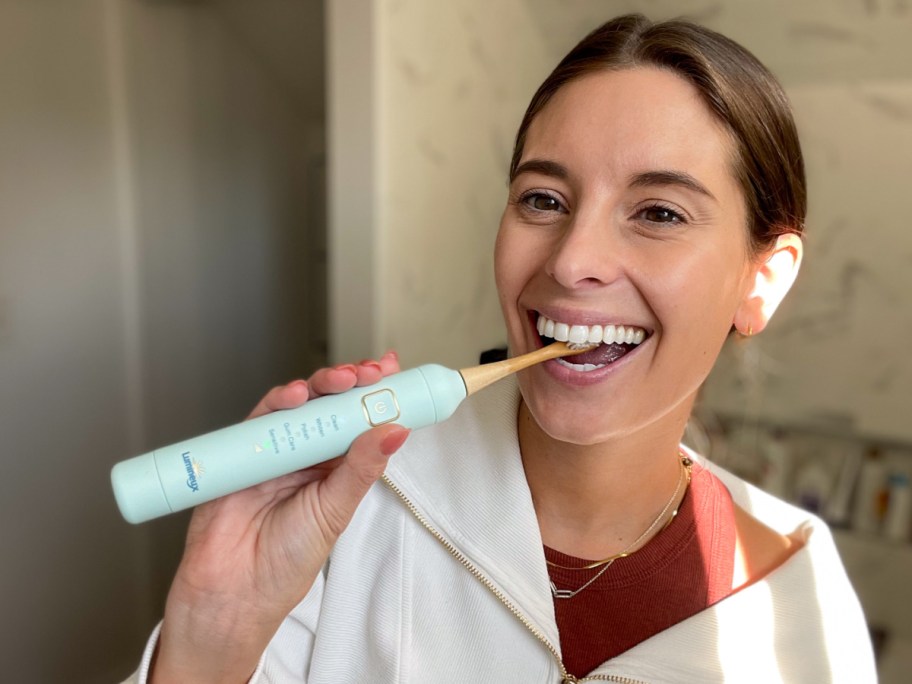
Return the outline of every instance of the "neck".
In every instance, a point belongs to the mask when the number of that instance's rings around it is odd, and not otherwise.
[[[672,502],[671,510],[676,509],[686,490],[681,486],[681,465],[678,444],[684,427],[683,420],[669,420],[668,425],[590,445],[569,444],[552,438],[541,429],[525,405],[520,403],[518,433],[524,468],[531,492],[544,544],[569,555],[587,559],[604,558],[627,549],[657,518],[678,489],[677,501]]]

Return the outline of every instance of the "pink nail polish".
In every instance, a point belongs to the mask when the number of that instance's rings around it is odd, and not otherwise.
[[[380,447],[381,453],[386,456],[390,456],[400,449],[406,440],[410,433],[409,429],[402,428],[394,431],[386,436],[381,442]]]
[[[357,369],[355,365],[351,364],[341,364],[334,367],[333,370],[348,371],[353,373],[357,373]]]

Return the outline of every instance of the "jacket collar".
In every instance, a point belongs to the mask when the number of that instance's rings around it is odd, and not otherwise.
[[[523,469],[517,440],[518,388],[515,378],[507,378],[464,401],[453,417],[429,430],[416,431],[391,461],[386,473],[434,527],[481,569],[523,612],[556,648],[559,642],[542,543],[530,492]]]
[[[787,562],[764,578],[700,613],[652,637],[594,670],[594,674],[617,674],[652,682],[788,681],[787,671],[826,672],[831,664],[813,660],[844,639],[859,654],[858,639],[867,638],[853,627],[865,624],[826,525],[804,511],[784,503],[691,453],[724,482],[737,504],[780,533],[793,536],[804,544]],[[521,460],[517,438],[518,384],[510,377],[465,401],[452,418],[432,429],[416,431],[390,463],[386,474],[428,521],[476,565],[559,651],[559,642],[541,536]],[[797,653],[802,662],[783,662],[783,653]],[[862,674],[874,664],[863,660],[854,664]],[[795,649],[793,643],[803,643],[807,648]],[[817,592],[801,591],[814,586]]]

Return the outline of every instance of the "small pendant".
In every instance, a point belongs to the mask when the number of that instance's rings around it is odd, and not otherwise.
[[[549,582],[551,591],[553,598],[558,599],[568,599],[573,597],[580,590],[557,589],[553,581]]]

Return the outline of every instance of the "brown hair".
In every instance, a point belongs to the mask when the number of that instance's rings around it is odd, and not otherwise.
[[[693,23],[677,20],[654,23],[638,13],[615,18],[594,30],[569,52],[542,84],[533,97],[518,130],[510,170],[511,181],[522,156],[526,135],[531,122],[558,90],[572,80],[597,71],[652,66],[669,70],[691,83],[700,93],[704,101],[731,133],[736,145],[735,175],[741,185],[747,206],[750,243],[755,255],[771,246],[777,236],[786,232],[803,233],[806,210],[806,186],[803,159],[789,102],[781,86],[772,74],[746,49],[722,35]]]

